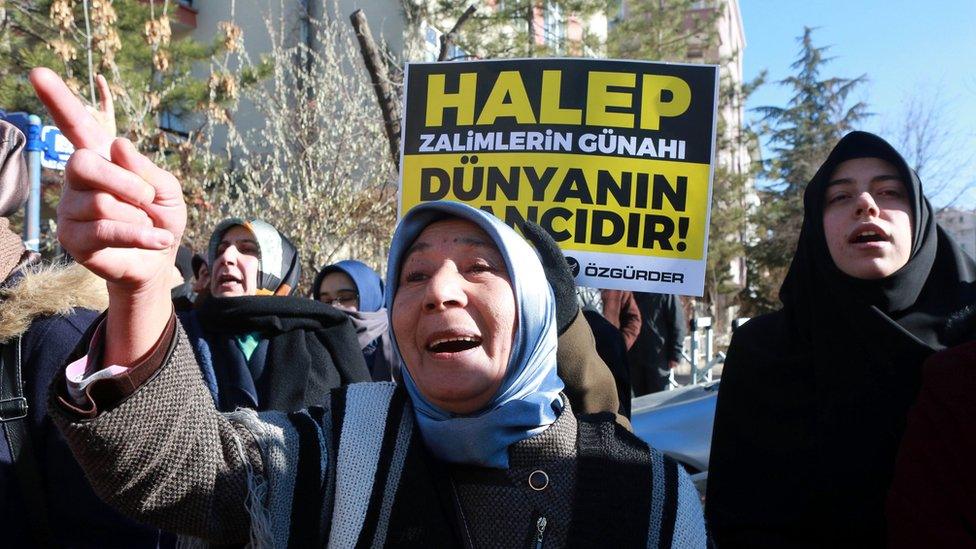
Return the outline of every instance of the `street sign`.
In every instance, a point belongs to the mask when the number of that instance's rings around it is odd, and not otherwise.
[[[67,160],[74,151],[74,147],[70,142],[60,131],[56,126],[42,126],[40,139],[43,144],[43,155],[41,159],[41,163],[43,167],[56,170],[64,171]]]
[[[25,208],[24,227],[24,243],[28,250],[38,251],[40,243],[41,167],[64,171],[67,160],[74,151],[74,147],[55,126],[41,126],[41,120],[38,116],[20,112],[7,112],[0,109],[0,120],[5,120],[21,130],[27,138],[25,153],[29,172],[30,190]]]
[[[23,112],[7,112],[0,109],[0,119],[5,120],[21,130],[28,138],[27,150],[39,150],[43,153],[41,157],[41,165],[45,168],[61,171],[65,169],[66,161],[74,151],[74,147],[56,126],[43,126],[40,131],[39,140],[36,144],[31,141],[29,115]]]

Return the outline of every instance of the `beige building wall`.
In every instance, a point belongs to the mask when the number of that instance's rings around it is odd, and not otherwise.
[[[279,2],[272,0],[194,0],[194,7],[197,11],[197,26],[189,34],[196,40],[203,43],[211,43],[217,38],[220,22],[233,22],[242,29],[243,48],[247,55],[254,63],[258,62],[261,53],[271,51],[271,36],[267,29],[266,21],[277,21],[281,13]],[[239,131],[246,133],[258,127],[260,122],[254,107],[246,98],[242,98],[233,120]],[[218,131],[213,144],[214,150],[224,150],[226,142],[226,133]],[[211,69],[207,66],[199,66],[194,69],[195,76],[206,79]],[[239,68],[233,64],[228,68],[235,69]]]
[[[402,54],[404,43],[404,23],[398,0],[193,0],[192,5],[196,21],[195,28],[185,26],[175,29],[178,34],[188,34],[201,43],[211,43],[218,35],[220,22],[232,21],[242,29],[244,50],[253,64],[272,50],[272,35],[269,27],[283,36],[286,44],[310,40],[314,48],[314,34],[309,36],[305,13],[316,19],[337,18],[352,32],[348,16],[359,7],[365,11],[375,37],[386,42],[391,52],[398,56]],[[234,125],[245,135],[261,125],[261,116],[247,99],[242,99],[234,115]],[[226,134],[217,134],[213,144],[214,150],[222,150],[226,143]],[[205,79],[211,67],[200,66],[195,68],[196,75]]]
[[[336,19],[352,32],[348,16],[357,9],[363,9],[376,40],[382,40],[395,58],[409,60],[434,61],[439,49],[439,36],[453,25],[453,21],[424,22],[418,29],[409,29],[404,14],[401,0],[191,0],[189,9],[193,16],[184,20],[195,19],[195,25],[181,24],[173,28],[177,35],[189,35],[202,43],[211,43],[219,34],[219,22],[232,21],[242,29],[244,48],[247,56],[255,63],[272,49],[272,39],[268,27],[269,21],[276,32],[283,32],[287,43],[309,39],[304,18],[305,12],[318,19]],[[605,14],[597,14],[582,22],[569,15],[559,17],[567,34],[580,33],[582,28],[601,37],[606,38],[607,20]],[[262,121],[255,109],[246,99],[242,99],[234,116],[234,124],[243,135],[260,126]],[[226,135],[217,134],[213,144],[214,150],[222,150],[226,142]],[[206,78],[211,68],[204,66],[194,69],[198,76]],[[597,56],[603,52],[581,52],[586,55]],[[539,40],[545,40],[540,27]],[[493,9],[486,4],[480,9]]]
[[[743,61],[746,44],[745,32],[738,0],[721,0],[719,4],[720,16],[716,22],[719,40],[711,61],[720,65],[720,73],[723,79],[727,79],[737,86],[744,83]],[[735,145],[727,149],[719,150],[718,163],[736,174],[748,174],[758,154],[758,147],[743,134],[746,125],[744,100],[737,93],[728,105],[723,106],[720,115],[724,121],[725,139]],[[746,271],[745,258],[740,258],[729,265],[733,280],[737,285],[744,286],[746,282]],[[750,178],[747,184],[745,200],[747,207],[754,208],[759,207],[759,200],[754,188],[754,181]],[[749,237],[744,229],[738,238],[745,239]]]

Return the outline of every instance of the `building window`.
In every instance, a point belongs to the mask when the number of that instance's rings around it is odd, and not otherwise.
[[[562,12],[561,7],[548,1],[545,11],[544,24],[543,30],[545,43],[549,45],[557,54],[562,54],[566,36],[566,24]]]

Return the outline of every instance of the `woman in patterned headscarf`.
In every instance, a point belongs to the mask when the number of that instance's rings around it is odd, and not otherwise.
[[[208,254],[211,270],[210,297],[193,311],[180,317],[191,339],[205,378],[219,409],[229,411],[242,407],[263,410],[293,411],[318,402],[332,389],[348,383],[370,379],[352,327],[345,315],[323,304],[293,296],[300,276],[300,260],[295,246],[273,226],[263,221],[232,218],[218,224],[210,239]]]
[[[291,241],[270,224],[258,219],[248,221],[238,218],[228,218],[219,223],[212,234],[208,248],[208,259],[211,270],[211,293],[219,297],[228,297],[236,295],[271,295],[284,296],[293,295],[301,275],[301,269],[297,250]],[[251,257],[251,263],[244,262],[236,271],[226,266],[235,262],[227,253],[230,247],[236,247],[238,255]],[[239,292],[235,286],[222,287],[220,279],[232,278],[236,275],[241,276]]]

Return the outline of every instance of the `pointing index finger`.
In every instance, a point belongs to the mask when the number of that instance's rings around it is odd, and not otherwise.
[[[50,69],[41,67],[31,70],[29,78],[40,100],[44,103],[59,129],[76,148],[91,149],[106,158],[110,158],[110,147],[113,137],[108,134],[87,110],[84,105],[71,91],[59,76]]]
[[[99,110],[106,113],[112,113],[114,116],[114,102],[110,87],[104,75],[98,74],[96,78],[96,83],[98,88],[99,102]]]

